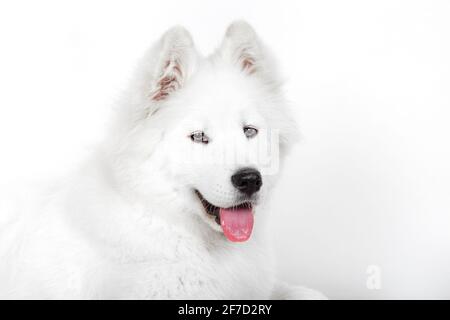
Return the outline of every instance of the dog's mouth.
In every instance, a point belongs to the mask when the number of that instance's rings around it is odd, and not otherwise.
[[[243,242],[249,239],[252,232],[254,221],[253,207],[251,203],[247,201],[228,208],[217,207],[206,200],[198,190],[194,190],[207,214],[213,216],[217,224],[221,226],[225,236],[232,242]]]

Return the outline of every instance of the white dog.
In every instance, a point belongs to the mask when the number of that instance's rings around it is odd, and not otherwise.
[[[283,158],[296,135],[296,126],[285,108],[285,102],[280,93],[280,82],[267,52],[251,27],[244,22],[236,22],[229,27],[220,48],[211,56],[204,58],[197,53],[189,33],[181,27],[172,28],[145,55],[128,92],[120,103],[107,140],[74,176],[56,189],[32,211],[28,208],[12,213],[3,210],[0,229],[0,298],[85,299],[221,299],[324,298],[320,293],[306,288],[290,286],[276,281],[267,228],[267,198],[277,177],[279,158]]]

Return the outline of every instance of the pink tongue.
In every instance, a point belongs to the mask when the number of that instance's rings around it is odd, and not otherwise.
[[[235,242],[242,242],[247,240],[250,238],[252,231],[254,222],[252,208],[226,209],[220,208],[220,223],[222,227],[223,231],[225,235],[230,241]]]

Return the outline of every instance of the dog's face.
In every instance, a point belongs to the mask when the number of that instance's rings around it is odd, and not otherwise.
[[[267,103],[268,95],[263,95],[256,88],[257,84],[234,70],[223,69],[223,66],[215,66],[208,62],[192,79],[190,84],[166,106],[186,113],[174,123],[173,128],[166,133],[158,149],[165,158],[165,162],[170,172],[170,176],[176,178],[178,185],[184,185],[201,206],[201,210],[196,210],[208,224],[215,228],[221,227],[230,240],[241,241],[248,239],[252,230],[254,209],[264,198],[272,177],[267,167],[277,165],[277,140],[271,141],[271,127],[257,107]],[[232,223],[226,220],[237,217]],[[237,224],[227,229],[231,223]]]
[[[185,199],[185,206],[192,212],[199,215],[210,227],[223,232],[230,241],[244,241],[249,239],[253,228],[254,216],[259,204],[265,199],[278,172],[280,156],[295,127],[286,114],[278,89],[278,84],[270,69],[270,64],[253,30],[246,23],[234,23],[228,30],[221,48],[211,57],[204,59],[197,55],[187,32],[179,28],[169,31],[163,38],[160,47],[152,51],[159,51],[160,60],[157,64],[156,76],[148,96],[150,103],[146,112],[147,116],[140,126],[139,146],[145,145],[145,141],[155,141],[150,154],[141,163],[139,173],[140,184],[143,195],[156,174],[155,169],[162,178],[160,190],[166,187],[180,199]]]

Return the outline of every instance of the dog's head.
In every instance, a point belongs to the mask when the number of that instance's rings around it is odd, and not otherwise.
[[[279,170],[280,160],[296,133],[295,125],[285,108],[285,102],[280,93],[280,83],[269,55],[252,28],[244,22],[236,22],[229,27],[220,48],[211,56],[204,58],[199,55],[188,32],[180,26],[169,30],[149,52],[138,71],[138,76],[126,103],[127,107],[119,114],[120,122],[127,123],[116,130],[122,133],[118,161],[120,169],[133,189],[141,197],[167,203],[168,208],[174,203],[181,203],[185,211],[197,214],[211,227],[224,233],[230,241],[246,241],[252,233],[254,213],[268,193]]]

